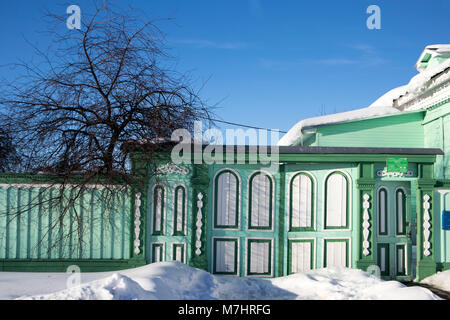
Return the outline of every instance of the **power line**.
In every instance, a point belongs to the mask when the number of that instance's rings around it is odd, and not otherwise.
[[[286,131],[270,129],[269,128],[265,128],[253,126],[236,123],[222,120],[203,117],[200,117],[206,120],[211,120],[215,122],[219,122],[231,125],[243,127],[255,129],[265,130],[270,131],[277,131],[283,133],[287,133]]]

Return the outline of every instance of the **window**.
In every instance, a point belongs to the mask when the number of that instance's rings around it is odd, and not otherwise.
[[[397,189],[396,194],[396,231],[397,235],[406,235],[406,197],[405,193],[403,189]]]
[[[270,276],[272,272],[272,239],[248,239],[247,248],[248,254],[247,259],[247,275],[265,275]]]
[[[378,207],[378,234],[384,236],[384,235],[388,235],[389,231],[388,220],[389,215],[388,198],[389,198],[387,189],[383,187],[378,190],[378,203],[377,201]]]
[[[185,235],[186,208],[186,191],[185,187],[180,185],[180,186],[175,187],[174,192],[174,209],[173,214],[174,224],[173,235]]]
[[[214,256],[213,267],[213,273],[218,274],[222,274],[237,275],[238,265],[238,239],[232,238],[214,238],[213,241]]]
[[[239,225],[239,191],[240,187],[239,180],[236,174],[230,170],[224,170],[217,175],[215,179],[215,211],[214,228],[221,228],[236,229]]]
[[[326,180],[325,185],[325,229],[347,229],[349,226],[349,185],[348,178],[341,172],[334,172],[329,175]]]
[[[165,202],[165,191],[164,186],[158,185],[154,187],[153,198],[153,235],[163,235],[164,231],[164,224]]]
[[[270,176],[262,172],[257,172],[250,177],[249,184],[249,206],[248,229],[265,229],[269,230],[272,229],[273,195],[273,183]]]
[[[290,231],[305,231],[314,229],[314,220],[313,216],[314,204],[314,183],[312,178],[309,174],[303,173],[297,173],[291,181],[290,186]]]

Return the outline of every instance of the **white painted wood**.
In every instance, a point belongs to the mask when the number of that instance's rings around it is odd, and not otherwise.
[[[216,242],[216,251],[215,255],[216,267],[216,272],[227,272],[225,273],[235,272],[234,268],[235,268],[235,241],[228,241],[222,240]]]
[[[311,256],[313,253],[312,242],[292,242],[291,253],[291,273],[305,272],[311,270]]]
[[[197,196],[198,199],[197,204],[198,212],[197,210],[196,233],[196,240],[195,245],[196,249],[195,253],[198,257],[200,255],[202,251],[201,250],[202,244],[201,240],[203,221],[202,223],[203,213],[202,215],[203,202],[202,197],[203,199],[203,195],[200,191]]]
[[[370,205],[369,198],[370,200],[370,195],[366,193],[366,194],[363,195],[363,225],[362,223],[363,231],[363,252],[364,256],[366,256],[370,254],[369,247],[370,249],[370,244],[369,237],[370,231],[369,229],[370,225],[369,221],[370,217],[369,212]]]
[[[347,213],[347,181],[343,175],[339,174],[331,174],[327,180],[327,197],[326,201],[327,205],[326,220],[326,227],[345,227],[346,223]]]
[[[424,242],[423,240],[424,255],[427,256],[431,255],[431,251],[430,234],[431,234],[430,229],[431,225],[429,221],[431,220],[430,211],[431,205],[428,201],[432,198],[427,194],[425,194],[423,198],[424,219],[423,228],[423,234]]]
[[[161,259],[160,258],[162,253],[161,252],[162,249],[161,246],[154,246],[153,253],[154,251],[154,259],[153,257],[154,262],[161,262]]]
[[[397,228],[399,233],[403,233],[404,232],[403,227],[404,229],[403,223],[404,225],[403,216],[403,204],[404,194],[401,192],[397,192],[397,198],[396,196],[397,203],[396,207],[397,209],[397,213],[396,211],[397,216],[397,220],[398,228]]]
[[[141,193],[137,192],[135,196],[135,219],[134,223],[135,227],[134,232],[135,230],[134,250],[134,252],[136,255],[140,253],[140,230],[141,220],[140,222],[141,214],[140,210],[141,202]]]
[[[397,250],[397,272],[398,274],[402,272],[404,268],[404,263],[405,259],[404,248],[403,246],[399,246]]]
[[[177,196],[177,206],[176,210],[177,210],[176,230],[176,231],[181,232],[183,231],[183,223],[184,225],[183,216],[183,199],[185,196],[185,190],[183,186],[182,188],[178,188],[177,191],[176,198]]]
[[[154,211],[155,216],[155,220],[154,231],[158,232],[162,231],[161,228],[161,221],[163,213],[163,201],[162,188],[155,188],[155,195],[154,195],[156,203],[155,212]]]
[[[389,225],[387,224],[389,217],[389,190],[384,187],[383,187],[378,190],[378,222],[379,226],[378,233],[386,236],[389,235]],[[388,234],[383,234],[386,233]]]
[[[381,268],[381,272],[386,272],[386,256],[387,252],[386,251],[386,247],[381,247],[380,250],[380,255],[381,255],[380,259],[381,265],[380,270]]]
[[[181,262],[183,262],[183,247],[179,246],[176,246],[175,249],[175,260]]]
[[[308,227],[312,227],[312,201],[311,203],[312,195],[312,182],[310,178],[306,175],[300,174],[295,177],[292,182],[292,218],[291,225],[293,228]]]
[[[270,253],[269,255],[270,247],[270,242],[250,242],[250,247],[248,248],[250,253],[250,273],[254,273],[259,274],[268,273],[270,264]]]
[[[251,223],[250,227],[270,227],[270,218],[271,214],[270,201],[272,199],[272,195],[270,192],[271,179],[265,174],[263,173],[259,173],[254,176],[252,180],[251,191]]]
[[[236,194],[238,183],[237,179],[232,173],[228,172],[224,172],[219,175],[217,187],[218,187],[217,194],[217,224],[220,226],[231,226],[235,224],[236,214],[237,216],[236,207],[237,200],[236,198]]]
[[[346,255],[347,249],[347,243],[344,241],[338,241],[340,242],[335,241],[329,242],[331,241],[327,241],[326,244],[326,266],[329,267],[346,267],[347,261]]]

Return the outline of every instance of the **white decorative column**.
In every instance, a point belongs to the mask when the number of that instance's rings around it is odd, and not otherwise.
[[[423,244],[424,250],[424,255],[428,257],[431,253],[430,249],[431,245],[429,239],[430,241],[430,229],[431,225],[429,222],[431,217],[430,216],[430,211],[429,213],[430,205],[429,201],[431,197],[427,194],[425,194],[423,198],[424,202],[423,201],[424,215],[424,221],[423,225],[424,231],[423,229],[424,240]]]
[[[370,197],[367,193],[363,195],[363,210],[364,208],[363,215],[363,221],[362,225],[363,229],[363,249],[364,247],[363,254],[364,256],[368,256],[370,253],[369,249],[370,247],[369,235],[370,231],[369,230],[370,225],[369,221],[370,217],[369,213],[370,203],[369,201]]]
[[[197,205],[198,209],[197,213],[196,232],[196,240],[195,245],[196,249],[195,253],[198,257],[201,253],[201,243],[202,225],[202,211],[203,203],[202,199],[203,197],[202,193],[198,193],[198,198]]]
[[[141,223],[140,218],[141,216],[140,211],[141,199],[140,200],[141,194],[142,193],[138,192],[136,193],[135,204],[135,219],[134,224],[135,228],[134,230],[135,234],[134,247],[134,252],[137,256],[140,252],[140,238],[139,240],[140,232],[140,227]]]

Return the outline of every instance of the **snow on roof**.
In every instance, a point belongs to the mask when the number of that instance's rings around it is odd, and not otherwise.
[[[423,51],[419,57],[415,65],[415,68],[420,72],[421,72],[426,69],[421,67],[421,64],[426,55],[433,56],[450,54],[450,44],[437,44],[433,45],[428,45]]]
[[[434,45],[430,45],[425,48],[431,50],[436,50],[437,53],[442,54],[450,53],[450,44],[438,44]]]
[[[407,92],[411,94],[418,94],[427,89],[425,84],[435,76],[441,73],[450,67],[450,59],[448,59],[443,62],[431,68],[425,70],[418,74],[412,78],[407,86]],[[449,47],[450,49],[450,44]]]
[[[403,96],[407,95],[412,99],[427,90],[427,84],[434,77],[450,68],[450,58],[442,63],[431,68],[423,71],[413,77],[407,85],[401,86],[391,90],[379,98],[368,107],[360,109],[339,113],[302,120],[292,127],[278,142],[278,146],[301,145],[304,133],[303,129],[344,122],[361,120],[374,117],[388,115],[401,112],[414,110],[414,107],[401,110],[395,107],[395,101]],[[427,46],[425,50],[434,50],[440,54],[445,53],[450,53],[450,44],[445,45],[433,45]]]
[[[322,125],[339,123],[349,121],[362,119],[385,115],[387,114],[400,113],[399,109],[387,106],[377,106],[373,107],[369,107],[335,114],[311,118],[300,121],[283,136],[278,143],[279,146],[283,146],[296,145],[300,144],[303,137],[303,129],[310,127],[316,127]]]

